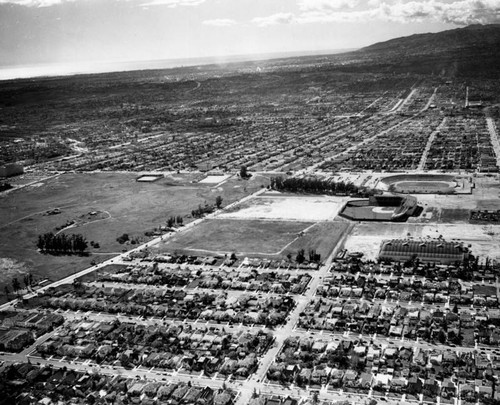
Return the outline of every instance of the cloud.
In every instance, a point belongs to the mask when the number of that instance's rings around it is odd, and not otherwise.
[[[323,11],[333,10],[337,10],[356,7],[359,3],[359,0],[298,0],[299,10],[306,11],[318,11],[325,10]]]
[[[14,4],[22,6],[31,7],[48,7],[64,3],[81,1],[79,2],[88,1],[89,0],[0,0],[0,4]],[[172,8],[180,6],[196,6],[202,4],[207,0],[151,0],[144,3],[140,3],[140,5],[145,7],[150,6],[157,6],[164,5]],[[128,2],[135,1],[133,0],[125,0]]]
[[[400,22],[436,21],[458,25],[500,23],[500,0],[464,0],[448,2],[432,0],[427,1],[412,1],[405,3],[397,3],[393,5],[382,3],[379,8],[379,18]]]
[[[206,25],[220,27],[227,27],[232,26],[237,24],[237,22],[235,20],[231,19],[212,19],[214,20],[209,20],[203,21],[203,24]]]
[[[285,24],[289,24],[295,22],[295,18],[293,13],[278,13],[265,17],[258,17],[253,19],[252,22],[259,26],[264,27],[274,25]]]
[[[197,6],[205,2],[207,0],[152,0],[146,3],[142,3],[141,6],[146,6],[144,7],[153,6],[160,6],[164,5],[173,8],[180,6]]]
[[[267,26],[281,24],[341,23],[346,22],[367,22],[376,20],[405,23],[431,21],[459,25],[500,23],[500,0],[439,0],[409,1],[404,2],[400,0],[367,0],[362,3],[357,0],[298,0],[299,13],[280,13],[265,17],[255,18],[252,22],[260,26]]]
[[[63,3],[64,2],[72,2],[77,0],[0,0],[0,4],[13,4],[21,6],[32,7],[48,7]]]

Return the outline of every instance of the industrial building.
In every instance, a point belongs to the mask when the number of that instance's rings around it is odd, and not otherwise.
[[[416,258],[421,262],[445,264],[450,264],[463,261],[469,254],[468,248],[459,243],[442,241],[443,240],[424,241],[400,239],[383,241],[379,255],[379,259],[383,260],[403,262]]]

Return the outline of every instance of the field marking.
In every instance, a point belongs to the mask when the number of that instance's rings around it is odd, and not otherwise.
[[[50,207],[41,211],[30,214],[27,215],[10,222],[5,224],[0,225],[0,229],[1,229],[10,225],[14,224],[23,220],[34,216],[43,214],[50,210]],[[79,206],[78,202],[73,204],[57,207],[55,207],[61,209]]]
[[[86,226],[86,225],[102,221],[108,220],[113,218],[111,214],[106,210],[100,211],[105,213],[109,216],[105,218],[98,219],[80,224],[76,223],[70,225],[58,231],[55,235],[57,235],[60,233],[72,228],[77,228]]]
[[[274,256],[281,255],[288,247],[301,238],[306,235],[307,232],[315,226],[326,221],[319,221],[310,225],[306,228],[299,232],[297,236],[290,242],[288,243],[280,250],[276,252],[267,253],[261,252],[240,252],[234,252],[239,255],[257,255]],[[221,251],[205,249],[199,249],[195,247],[186,247],[178,250],[183,250],[204,252],[210,254],[217,254],[219,255],[226,254],[233,251]]]

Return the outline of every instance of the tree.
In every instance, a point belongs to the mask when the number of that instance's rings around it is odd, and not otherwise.
[[[304,249],[300,249],[297,253],[296,258],[297,263],[302,264],[305,260],[305,253]]]
[[[128,241],[129,239],[129,235],[126,233],[123,234],[115,240],[117,240],[120,244],[122,244]]]
[[[216,206],[219,210],[221,208],[223,200],[223,199],[220,195],[216,197]]]
[[[438,335],[438,339],[440,343],[444,344],[446,342],[447,338],[446,333],[442,330],[440,330]]]
[[[20,284],[17,278],[15,277],[12,281],[13,292],[14,291],[16,293],[18,292],[20,288]]]
[[[312,262],[316,262],[316,263],[320,261],[321,255],[317,253],[315,249],[310,249],[309,252],[309,261]]]
[[[244,179],[248,178],[249,176],[247,167],[243,165],[242,167],[241,165],[240,172],[240,177]]]
[[[10,291],[8,286],[6,286],[8,285],[4,286],[5,296],[6,294],[7,300],[10,292]]]
[[[318,404],[318,391],[313,391],[312,396],[312,404],[314,405]]]
[[[80,278],[75,278],[73,281],[73,287],[76,291],[77,290],[82,287],[82,282]]]

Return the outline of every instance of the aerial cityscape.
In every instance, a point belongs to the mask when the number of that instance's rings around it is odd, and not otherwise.
[[[298,405],[397,404],[500,404],[500,23],[476,18],[500,13],[499,2],[473,2],[457,2],[475,5],[468,19],[451,10],[456,1],[421,3],[436,6],[454,26],[374,41],[349,52],[316,52],[311,49],[274,57],[236,57],[226,60],[150,68],[0,79],[0,404]],[[81,7],[81,2],[31,1],[0,3],[0,10],[48,13],[59,7]],[[314,15],[307,4],[348,3],[343,1],[298,1],[286,24],[297,26]],[[194,8],[205,1],[162,1],[169,9]],[[256,19],[256,25],[267,27],[285,16]],[[369,13],[360,1],[343,13]],[[227,18],[211,25],[234,27]],[[29,57],[0,48],[8,57]],[[404,2],[393,7],[410,7],[414,2]],[[370,1],[372,9],[382,2]]]

